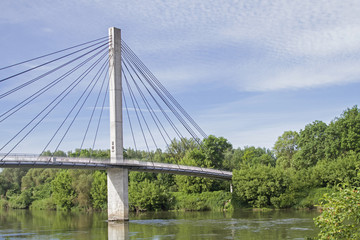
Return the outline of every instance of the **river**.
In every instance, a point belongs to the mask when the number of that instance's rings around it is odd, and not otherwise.
[[[131,214],[129,222],[125,224],[117,223],[107,223],[106,218],[106,213],[61,212],[57,211],[4,210],[0,210],[0,239],[97,239],[245,239],[249,240],[284,239],[303,239],[307,236],[316,236],[317,231],[312,219],[320,214],[316,211],[296,210],[279,210],[266,212],[247,210],[243,210],[230,213],[208,212],[159,212],[153,213]]]

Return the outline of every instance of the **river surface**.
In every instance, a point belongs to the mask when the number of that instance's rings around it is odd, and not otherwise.
[[[320,214],[315,211],[306,211],[284,210],[264,212],[255,212],[251,210],[244,210],[231,213],[207,212],[166,212],[135,214],[130,214],[130,221],[124,224],[118,223],[107,223],[106,218],[106,213],[83,213],[48,211],[12,210],[0,210],[0,239],[96,239],[245,239],[249,240],[284,239],[303,239],[307,236],[317,236],[317,230],[312,219]]]

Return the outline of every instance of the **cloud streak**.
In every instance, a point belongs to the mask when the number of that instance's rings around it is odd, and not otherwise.
[[[0,22],[2,54],[0,66],[7,65],[7,61],[28,56],[33,57],[41,51],[49,52],[75,44],[107,35],[107,28],[113,26],[122,28],[122,37],[158,78],[180,101],[189,104],[190,111],[202,115],[198,118],[202,126],[217,135],[228,137],[234,145],[251,145],[271,147],[274,140],[285,130],[296,130],[315,118],[322,119],[326,115],[316,115],[319,107],[329,109],[327,116],[335,117],[339,110],[359,102],[358,94],[353,90],[360,85],[359,55],[360,49],[358,42],[360,35],[360,3],[354,1],[322,0],[318,1],[304,0],[284,1],[280,0],[264,1],[208,0],[148,1],[142,0],[126,1],[94,0],[66,1],[54,0],[50,2],[42,0],[36,2],[3,0],[0,4],[1,11]],[[340,100],[332,101],[335,95]],[[324,100],[318,100],[317,95],[321,96]]]

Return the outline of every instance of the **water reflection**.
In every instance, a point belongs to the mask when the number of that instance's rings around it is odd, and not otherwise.
[[[81,239],[107,239],[107,222],[103,219],[106,219],[106,213],[88,213],[53,211],[44,211],[14,210],[0,210],[0,239],[15,239]]]
[[[111,240],[118,239],[252,239],[256,240],[271,239],[303,239],[307,236],[315,236],[317,232],[312,219],[320,213],[312,211],[284,211],[254,212],[250,210],[245,210],[232,213],[208,212],[163,212],[139,214],[130,214],[130,222],[106,222],[107,216],[106,212],[102,213],[66,212],[56,211],[0,210],[0,239],[107,239]]]
[[[108,240],[125,240],[129,239],[129,223],[127,222],[108,222]]]

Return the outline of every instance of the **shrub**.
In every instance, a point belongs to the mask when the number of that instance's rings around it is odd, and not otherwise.
[[[315,219],[315,224],[320,228],[319,239],[329,239],[333,240],[338,239],[360,239],[360,190],[356,188],[352,189],[348,188],[344,188],[337,192],[330,194],[325,194],[324,198],[322,201],[323,208],[323,212],[320,216]]]
[[[19,209],[24,209],[28,208],[32,201],[31,196],[31,191],[29,190],[25,190],[20,193],[22,194],[15,194],[10,196],[9,199],[9,206],[10,208]]]
[[[37,200],[36,200],[30,205],[30,209],[43,210],[54,210],[56,209],[56,205],[52,197],[51,197],[43,199]]]
[[[232,210],[233,208],[231,202],[231,193],[222,191],[217,191],[213,192],[207,192],[190,194],[186,194],[179,192],[173,193],[174,197],[175,197],[173,209],[177,210],[190,211],[203,211],[212,210],[217,211]]]

